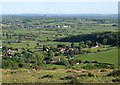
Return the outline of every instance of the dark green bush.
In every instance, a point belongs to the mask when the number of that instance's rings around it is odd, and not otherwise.
[[[61,80],[65,80],[74,79],[75,77],[76,76],[68,75],[60,78]]]
[[[99,71],[101,72],[107,72],[107,70],[106,69],[102,69],[102,70]]]
[[[116,82],[120,83],[120,78],[115,78],[117,79],[113,79],[112,82]]]
[[[113,70],[112,72],[107,75],[108,76],[112,76],[117,77],[115,76],[120,76],[120,70]]]
[[[53,78],[53,75],[47,74],[48,75],[44,75],[43,77],[40,78]]]
[[[87,77],[89,75],[85,74],[82,74],[78,75],[78,77]]]
[[[90,69],[96,69],[97,67],[91,64],[88,64],[86,65],[81,68],[86,69],[92,70]]]
[[[83,62],[85,64],[90,63],[90,61],[85,60],[87,61]]]
[[[90,73],[88,73],[88,77],[94,77],[94,74]]]
[[[76,78],[72,79],[69,83],[69,84],[76,85],[80,85],[80,81]]]

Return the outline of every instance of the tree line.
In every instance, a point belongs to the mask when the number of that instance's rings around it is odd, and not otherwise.
[[[103,32],[99,33],[95,32],[97,33],[85,34],[78,35],[72,36],[70,36],[63,38],[56,39],[55,41],[62,42],[79,42],[84,41],[85,42],[89,41],[93,43],[98,42],[104,45],[119,46],[120,40],[120,33],[118,32]]]

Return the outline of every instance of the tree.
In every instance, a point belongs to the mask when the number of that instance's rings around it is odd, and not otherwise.
[[[66,66],[70,66],[70,64],[64,57],[61,59],[64,65]]]
[[[84,41],[82,41],[79,43],[79,47],[85,47],[85,45]]]
[[[81,55],[82,53],[83,55],[83,49],[80,45],[78,48]]]
[[[6,32],[6,36],[8,40],[9,37],[8,32]]]
[[[58,43],[57,48],[61,47],[64,48],[67,46],[64,44],[59,44]]]
[[[46,45],[43,45],[43,51],[46,51],[47,48]]]
[[[49,55],[52,59],[54,57],[54,53],[51,49],[48,53],[48,57]]]
[[[93,45],[91,44],[93,43],[89,40],[85,42],[87,43],[86,44],[89,46]]]
[[[104,38],[103,41],[104,46],[106,43],[107,45],[107,40],[108,42],[107,38]]]
[[[72,59],[68,62],[72,65],[76,64],[76,60],[74,59]]]
[[[9,55],[7,53],[8,48],[5,46],[3,46],[2,49],[2,54],[5,56]]]
[[[74,48],[75,46],[75,44],[73,43],[71,43],[71,48]]]
[[[35,61],[36,65],[37,66],[44,66],[44,64],[42,56],[38,55],[36,55],[36,63]]]
[[[18,62],[17,62],[10,60],[3,60],[2,63],[2,68],[5,68],[16,69],[18,68]]]
[[[4,31],[3,33],[2,33],[4,37],[5,35]]]
[[[48,53],[48,56],[46,57],[45,58],[46,63],[49,64],[51,63],[53,56],[54,58],[54,53],[51,49]]]
[[[54,51],[55,53],[56,49],[52,46],[50,46],[50,50]]]

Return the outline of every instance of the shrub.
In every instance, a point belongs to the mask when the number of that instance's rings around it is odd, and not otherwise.
[[[68,71],[65,72],[67,73],[76,73],[76,72],[72,70],[68,70]]]
[[[63,61],[58,61],[54,64],[59,65],[65,65]]]
[[[40,78],[53,78],[53,75],[47,74],[48,75],[44,75],[43,77]]]
[[[10,60],[3,60],[2,63],[2,68],[7,68],[14,69],[18,69],[18,63],[14,61]]]
[[[46,64],[50,64],[51,62],[51,60],[46,60]]]
[[[74,76],[68,75],[60,78],[61,80],[65,80],[74,79],[76,77]]]
[[[61,61],[58,61],[54,64],[58,65],[61,65],[70,66],[70,64],[67,60],[63,58]]]
[[[99,71],[101,72],[107,72],[107,70],[106,69],[102,69],[102,70]]]
[[[86,74],[88,73],[83,73],[85,74],[81,74],[76,77],[94,77],[94,74],[90,73]]]
[[[21,68],[25,65],[22,64],[20,63],[17,65]]]
[[[98,49],[97,52],[98,52],[102,51]]]
[[[120,84],[120,78],[115,78],[117,79],[113,79],[112,82],[119,82]]]
[[[91,62],[86,60],[84,63],[84,64],[89,63]]]
[[[60,56],[62,54],[60,52],[56,52],[55,55],[56,56]]]
[[[69,83],[69,84],[76,85],[80,85],[80,81],[76,78],[72,79]]]
[[[76,64],[76,60],[72,59],[70,60],[69,61],[70,65],[72,65]]]
[[[86,65],[81,68],[86,69],[90,69],[88,70],[92,69],[94,69],[98,68],[93,65],[89,64]]]
[[[78,75],[78,77],[87,77],[89,75],[85,74],[82,74]]]
[[[11,71],[11,74],[16,74],[18,72],[14,71]]]
[[[90,73],[88,73],[89,78],[90,77],[94,77],[94,74]]]
[[[114,65],[106,63],[98,63],[94,65],[95,67],[100,68],[109,68],[113,69],[114,67]]]
[[[115,76],[120,76],[120,70],[113,70],[112,72],[107,75],[108,76],[112,76],[117,77]]]
[[[97,61],[93,61],[90,63],[99,63]]]

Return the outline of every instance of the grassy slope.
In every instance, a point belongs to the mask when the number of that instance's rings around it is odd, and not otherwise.
[[[82,70],[65,69],[49,70],[37,70],[19,69],[17,70],[3,69],[2,72],[3,73],[2,78],[3,81],[1,82],[6,83],[22,83],[20,82],[25,83],[36,83],[34,82],[40,83],[38,82],[45,83],[64,83],[70,81],[70,79],[66,80],[62,80],[59,78],[70,75],[73,76],[78,76],[84,74],[88,74],[89,72],[95,75],[93,76],[95,77],[82,76],[84,77],[78,77],[78,80],[81,82],[112,82],[112,79],[114,79],[114,77],[108,77],[104,75],[106,75],[112,71],[111,69],[107,69],[107,71],[105,72],[100,72],[100,70],[86,70],[80,69]],[[41,78],[45,75],[49,75],[47,74],[52,75],[53,75],[53,78]]]

